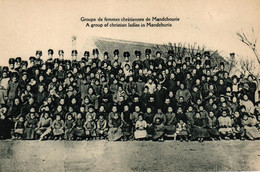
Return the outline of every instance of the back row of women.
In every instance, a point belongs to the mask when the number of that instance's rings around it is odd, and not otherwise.
[[[140,51],[135,51],[135,58],[131,57],[129,52],[124,52],[122,57],[117,49],[113,53],[113,58],[106,51],[101,61],[98,49],[94,49],[91,58],[89,52],[85,52],[83,57],[78,61],[76,49],[71,52],[72,60],[64,60],[64,54],[62,50],[58,51],[59,58],[53,58],[54,53],[51,48],[48,52],[48,60],[44,61],[41,59],[42,51],[36,51],[36,56],[29,57],[29,63],[20,57],[9,59],[9,66],[1,67],[0,96],[0,139],[56,139],[79,140],[86,139],[131,140],[135,139],[142,140],[152,139],[158,142],[171,137],[182,141],[197,140],[201,142],[205,139],[209,140],[232,139],[256,139],[260,138],[259,128],[260,112],[259,94],[256,82],[253,76],[244,77],[232,76],[226,71],[224,62],[214,64],[209,51],[190,56],[184,56],[169,50],[163,58],[160,50],[154,53],[149,49],[145,50],[143,59]]]

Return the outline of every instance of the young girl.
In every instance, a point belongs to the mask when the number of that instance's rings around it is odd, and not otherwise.
[[[147,128],[147,124],[145,120],[143,120],[143,116],[144,115],[140,114],[138,116],[138,121],[136,123],[135,128],[136,130],[134,134],[135,139],[139,140],[140,139],[145,139],[147,137],[147,133],[146,128]]]
[[[122,127],[123,123],[118,113],[117,114],[117,110],[116,106],[113,106],[112,110],[113,110],[113,114],[112,112],[109,114],[109,122],[108,124],[110,128],[109,127],[108,136],[109,141],[116,141],[121,139],[123,135],[122,131]]]
[[[89,115],[90,116],[92,120],[96,120],[96,112],[94,110],[94,106],[89,106],[88,111],[86,114],[86,119],[89,119]]]
[[[211,140],[217,139],[217,141],[220,137],[219,131],[217,129],[218,125],[217,122],[217,118],[216,118],[214,113],[213,111],[209,111],[209,114],[207,118],[206,117],[207,121],[207,124],[208,132],[211,138]]]
[[[187,126],[182,119],[180,119],[176,126],[176,133],[174,135],[174,139],[175,141],[178,135],[179,137],[181,142],[184,140],[188,141],[188,137]]]
[[[231,135],[233,135],[232,128],[232,121],[230,117],[228,116],[227,115],[227,111],[223,110],[225,111],[222,111],[222,117],[221,115],[218,119],[219,127],[219,131],[222,137],[223,137],[227,140],[229,140]]]
[[[203,142],[205,137],[206,138],[209,137],[209,134],[207,129],[206,128],[205,118],[202,118],[200,112],[198,112],[195,114],[193,127],[192,132],[192,138],[193,140],[198,139],[199,142]]]
[[[87,140],[95,138],[96,134],[96,125],[94,120],[91,115],[88,115],[86,119],[86,123],[85,121],[83,128],[84,126],[85,131],[86,139]]]
[[[252,117],[246,114],[244,114],[242,121],[241,120],[243,126],[245,130],[245,134],[247,137],[247,138],[251,140],[258,139],[260,138],[260,134],[256,127],[257,123],[257,121],[255,117],[254,116]]]
[[[82,115],[83,114],[79,113],[78,112],[77,117],[74,123],[74,134],[77,140],[82,140],[82,139],[84,136],[84,129],[83,127],[84,123],[84,119],[82,119]]]
[[[16,139],[20,139],[18,140],[22,139],[22,137],[24,133],[24,118],[21,116],[20,116],[18,121],[15,123],[14,128],[14,138]]]
[[[49,117],[49,113],[47,112],[43,112],[43,114],[38,124],[37,131],[36,133],[39,135],[40,135],[40,140],[42,140],[46,138],[51,132],[52,119]]]
[[[64,133],[64,125],[65,125],[63,120],[61,120],[61,115],[59,114],[56,115],[56,120],[54,120],[54,122],[52,124],[53,132],[54,140],[57,140],[59,136],[60,141],[61,140]]]
[[[154,132],[153,131],[153,135],[152,137],[153,141],[158,141],[162,142],[164,141],[165,127],[162,121],[161,122],[161,118],[156,118],[155,121],[153,128]]]
[[[37,127],[38,119],[36,118],[34,113],[31,113],[29,118],[26,120],[25,125],[25,133],[24,131],[25,136],[24,134],[25,139],[26,139],[30,140],[35,139],[35,132]]]
[[[103,115],[99,115],[99,120],[97,122],[97,135],[99,139],[103,139],[107,137],[107,132],[108,130],[107,125],[107,121],[104,117]]]
[[[69,113],[67,116],[67,118],[65,122],[65,133],[64,138],[67,140],[72,140],[73,138],[73,129],[74,121],[72,117],[72,114]]]

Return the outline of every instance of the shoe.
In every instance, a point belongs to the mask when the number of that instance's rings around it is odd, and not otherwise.
[[[180,139],[180,142],[183,142],[183,139]]]
[[[241,137],[241,140],[244,141],[246,139],[243,137]]]
[[[236,140],[236,137],[234,135],[233,140]]]

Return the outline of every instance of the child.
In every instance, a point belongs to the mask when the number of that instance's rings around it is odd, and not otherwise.
[[[188,142],[188,137],[187,137],[188,135],[186,122],[185,124],[184,121],[181,119],[180,119],[176,126],[176,133],[174,135],[174,139],[175,141],[178,135],[180,138],[181,143],[184,139],[185,140]]]
[[[107,120],[103,118],[105,117],[103,115],[99,115],[99,120],[97,122],[97,135],[99,139],[103,139],[107,137],[107,130],[108,132],[107,124]]]
[[[218,119],[219,125],[219,131],[222,137],[223,137],[227,140],[229,140],[231,135],[233,134],[232,129],[232,121],[230,117],[228,116],[227,115],[227,111],[223,110],[222,113],[222,117],[221,115]]]
[[[218,125],[217,122],[217,118],[216,118],[214,113],[213,111],[209,111],[209,115],[207,117],[207,124],[208,132],[211,138],[211,140],[217,139],[217,141],[220,137],[219,131],[217,129]]]
[[[161,142],[162,142],[164,141],[165,127],[162,121],[161,122],[161,118],[156,118],[155,121],[153,128],[154,127],[153,131],[154,130],[153,136],[152,137],[153,141],[157,141],[157,140]]]
[[[22,137],[24,133],[24,118],[21,116],[20,116],[18,121],[15,123],[14,130],[14,138],[16,139],[20,139],[18,140],[22,139]]]
[[[27,119],[25,123],[25,127],[24,138],[30,140],[35,139],[35,131],[37,127],[38,119],[36,118],[34,113],[30,113],[30,115],[28,119]]]
[[[61,120],[61,115],[59,114],[56,115],[56,120],[54,120],[54,122],[52,124],[53,132],[54,140],[57,140],[59,136],[60,141],[61,139],[62,141],[62,137],[64,133],[64,122],[65,121]]]
[[[48,136],[51,132],[52,119],[49,117],[49,113],[48,112],[44,112],[38,124],[37,131],[36,133],[39,135],[40,135],[40,139],[39,139],[40,141],[47,137],[47,134]]]
[[[82,115],[83,114],[79,113],[78,112],[77,117],[75,121],[73,127],[74,125],[74,134],[77,140],[82,140],[82,139],[84,136],[84,129],[83,127],[84,123],[84,119],[82,119]]]
[[[241,140],[245,140],[245,130],[243,126],[242,125],[239,111],[235,111],[233,116],[232,118],[233,122],[232,127],[233,137],[234,141],[237,137],[238,136]]]
[[[113,113],[111,112],[109,116],[109,121],[108,125],[109,125],[108,137],[109,141],[115,141],[120,140],[123,136],[122,127],[123,123],[121,119],[121,118],[117,112],[117,110],[116,106],[113,106]]]
[[[88,140],[92,139],[96,136],[96,132],[95,129],[96,131],[96,126],[95,122],[92,117],[91,115],[88,115],[86,119],[86,123],[85,121],[83,128],[84,126],[86,136],[86,140]]]
[[[91,120],[96,120],[96,114],[94,110],[94,106],[89,106],[88,111],[86,114],[86,121],[89,117],[89,116],[93,119]]]
[[[134,135],[135,139],[139,140],[140,139],[145,139],[147,136],[146,127],[147,129],[147,124],[145,120],[143,120],[143,118],[142,114],[139,114],[138,117],[138,121],[137,121],[135,126],[136,130],[134,133]]]
[[[167,110],[167,112],[165,116],[166,116],[166,131],[167,137],[169,137],[175,133],[176,129],[177,120],[176,119],[175,113],[173,113],[173,109],[170,105]]]
[[[199,142],[203,142],[205,137],[206,138],[209,137],[209,134],[207,129],[206,128],[205,118],[201,116],[200,112],[195,113],[194,122],[192,130],[192,138],[193,140],[198,139]]]
[[[67,118],[65,122],[65,133],[64,138],[67,140],[72,140],[73,138],[73,129],[74,121],[72,117],[72,114],[69,113],[67,116]]]

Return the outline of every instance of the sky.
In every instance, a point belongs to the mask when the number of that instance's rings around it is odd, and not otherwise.
[[[148,0],[103,0],[99,1],[85,0],[76,0],[74,1],[64,0],[0,0],[0,65],[8,65],[8,58],[21,56],[25,60],[34,55],[38,49],[43,51],[43,58],[46,58],[48,49],[53,48],[56,56],[59,49],[63,49],[68,59],[72,48],[77,48],[80,52],[90,37],[100,37],[143,42],[161,44],[171,42],[178,42],[194,44],[206,47],[213,50],[217,50],[223,57],[228,57],[230,52],[234,52],[240,57],[249,58],[253,59],[254,55],[249,48],[240,42],[236,34],[238,32],[243,32],[250,38],[260,38],[260,25],[259,21],[260,11],[260,1],[254,0],[196,0]],[[87,23],[79,21],[81,17],[91,18],[106,17],[113,17],[117,18],[126,17],[179,17],[180,21],[172,23],[174,27],[160,28],[151,28],[147,27],[141,28],[89,28],[84,26]],[[78,38],[75,47],[72,47],[72,36],[74,35]],[[256,45],[260,50],[259,40]],[[251,29],[254,28],[254,35]]]

